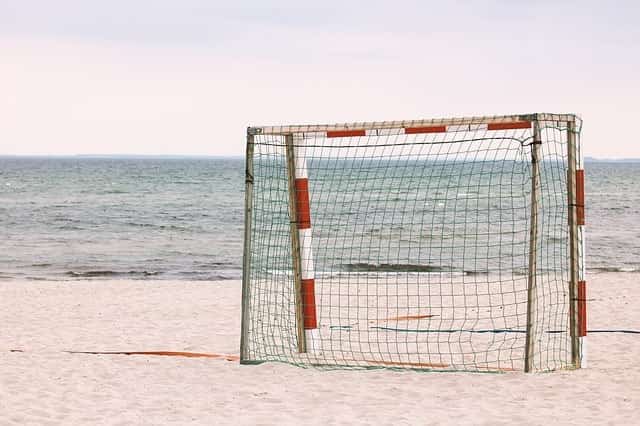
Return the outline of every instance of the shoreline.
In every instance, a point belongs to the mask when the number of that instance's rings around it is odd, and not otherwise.
[[[95,282],[122,281],[178,282],[205,282],[210,283],[236,281],[242,281],[242,273],[228,277],[202,278],[177,277],[170,274],[163,276],[164,273],[138,273],[128,274],[109,271],[103,275],[91,272],[86,274],[69,272],[61,274],[63,276],[48,276],[44,277],[34,276],[17,276],[7,275],[0,272],[0,282]],[[422,274],[444,274],[475,275],[490,275],[491,272],[446,270],[442,271],[403,271],[399,272],[394,270],[386,271],[373,270],[369,271],[340,271],[329,273],[325,278],[330,278],[351,275],[366,275],[370,273],[377,276],[384,273],[393,274],[404,273],[412,276]],[[601,268],[587,268],[586,274],[596,276],[603,274],[640,274],[640,268],[627,267],[605,267]],[[322,273],[318,272],[317,276],[322,277]],[[516,275],[527,275],[524,272]]]

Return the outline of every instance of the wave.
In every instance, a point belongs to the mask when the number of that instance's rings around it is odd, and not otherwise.
[[[478,275],[487,274],[488,271],[465,270],[448,266],[442,266],[419,264],[387,264],[383,263],[379,264],[365,263],[350,263],[346,264],[342,264],[341,267],[343,272],[393,272],[402,273],[406,272],[413,273],[419,272],[434,273],[454,272],[463,273],[467,275]]]
[[[341,272],[346,273],[365,273],[370,272],[375,273],[379,272],[404,273],[415,273],[419,272],[436,273],[453,272],[462,273],[465,275],[485,275],[491,272],[497,272],[498,269],[489,271],[485,270],[469,270],[446,266],[441,266],[417,264],[392,264],[350,263],[341,265]],[[601,267],[587,268],[589,272],[640,273],[640,267],[621,267],[611,266],[609,267]],[[510,270],[516,275],[528,275],[528,270],[525,268],[514,268]],[[546,273],[560,272],[560,270],[548,269],[541,268],[540,272]]]
[[[82,231],[87,229],[79,226],[69,225],[64,225],[62,226],[57,227],[58,230],[71,231],[79,230]]]
[[[178,231],[191,231],[198,230],[197,227],[189,227],[174,225],[167,225],[159,224],[145,223],[129,222],[125,222],[124,225],[129,226],[137,227],[150,228],[165,230]]]
[[[172,279],[192,281],[217,281],[236,280],[240,280],[242,277],[241,271],[230,271],[211,273],[206,273],[202,272],[194,271],[179,272],[172,276]]]
[[[197,261],[193,264],[195,268],[200,269],[207,269],[205,270],[214,269],[228,269],[228,267],[232,267],[236,266],[234,263],[221,261],[222,262],[197,262]]]
[[[64,275],[75,278],[89,278],[112,277],[142,277],[157,276],[163,273],[159,271],[145,271],[147,270],[139,271],[125,271],[99,270],[90,270],[88,271],[83,271],[79,272],[73,271],[68,271],[64,273]]]
[[[218,271],[214,272],[210,271],[178,271],[174,272],[152,271],[143,270],[139,271],[134,270],[126,271],[100,270],[91,270],[87,271],[68,271],[63,274],[64,276],[76,279],[130,279],[143,280],[147,279],[156,280],[211,281],[237,280],[241,278],[241,271]]]
[[[588,266],[587,270],[593,272],[611,272],[634,273],[639,273],[640,271],[640,267],[635,267],[637,268],[631,267],[599,267],[589,268]]]
[[[447,272],[452,270],[452,268],[439,266],[416,264],[389,264],[381,263],[383,264],[360,263],[350,263],[341,265],[344,271],[349,272]]]
[[[556,237],[548,237],[547,236],[546,241],[551,242],[559,242],[563,243],[567,241],[567,239],[566,238]]]

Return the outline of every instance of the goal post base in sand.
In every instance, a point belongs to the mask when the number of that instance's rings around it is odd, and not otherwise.
[[[337,368],[399,368],[454,371],[545,371],[586,366],[586,284],[584,278],[584,173],[579,140],[581,121],[572,114],[525,114],[502,116],[248,128],[247,135],[241,362],[249,364],[275,360],[302,366]]]

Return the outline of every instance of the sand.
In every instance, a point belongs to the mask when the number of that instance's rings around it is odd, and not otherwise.
[[[640,334],[593,333],[589,337],[589,365],[588,369],[540,374],[425,373],[389,371],[326,371],[275,364],[244,366],[224,358],[191,358],[141,355],[107,355],[73,354],[63,351],[182,351],[237,355],[239,347],[240,313],[240,282],[102,281],[51,282],[47,281],[0,281],[0,425],[95,424],[129,425],[134,424],[320,424],[582,424],[586,423],[631,424],[637,422],[640,409]],[[640,274],[604,273],[589,275],[589,329],[640,329]]]

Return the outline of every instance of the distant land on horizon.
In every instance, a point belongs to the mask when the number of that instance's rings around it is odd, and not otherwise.
[[[584,160],[590,162],[628,162],[640,162],[640,158],[600,158],[590,157],[588,156],[584,158]]]
[[[246,157],[242,154],[232,155],[199,154],[57,154],[53,155],[41,154],[0,154],[0,158],[64,158],[109,159],[212,159],[229,158],[240,159]],[[586,156],[583,161],[590,162],[605,162],[628,163],[640,163],[640,158],[599,158],[590,156]]]
[[[0,154],[0,158],[72,158],[95,159],[204,159],[237,158],[244,158],[244,155],[230,155],[196,154],[141,154],[56,154],[52,155],[42,154],[11,155],[5,154]]]
[[[91,158],[103,158],[126,159],[143,159],[147,158],[152,159],[183,159],[206,158],[244,158],[244,155],[233,155],[197,154],[169,154],[165,155],[159,154],[158,155],[154,154],[77,154],[68,156],[70,157]]]

